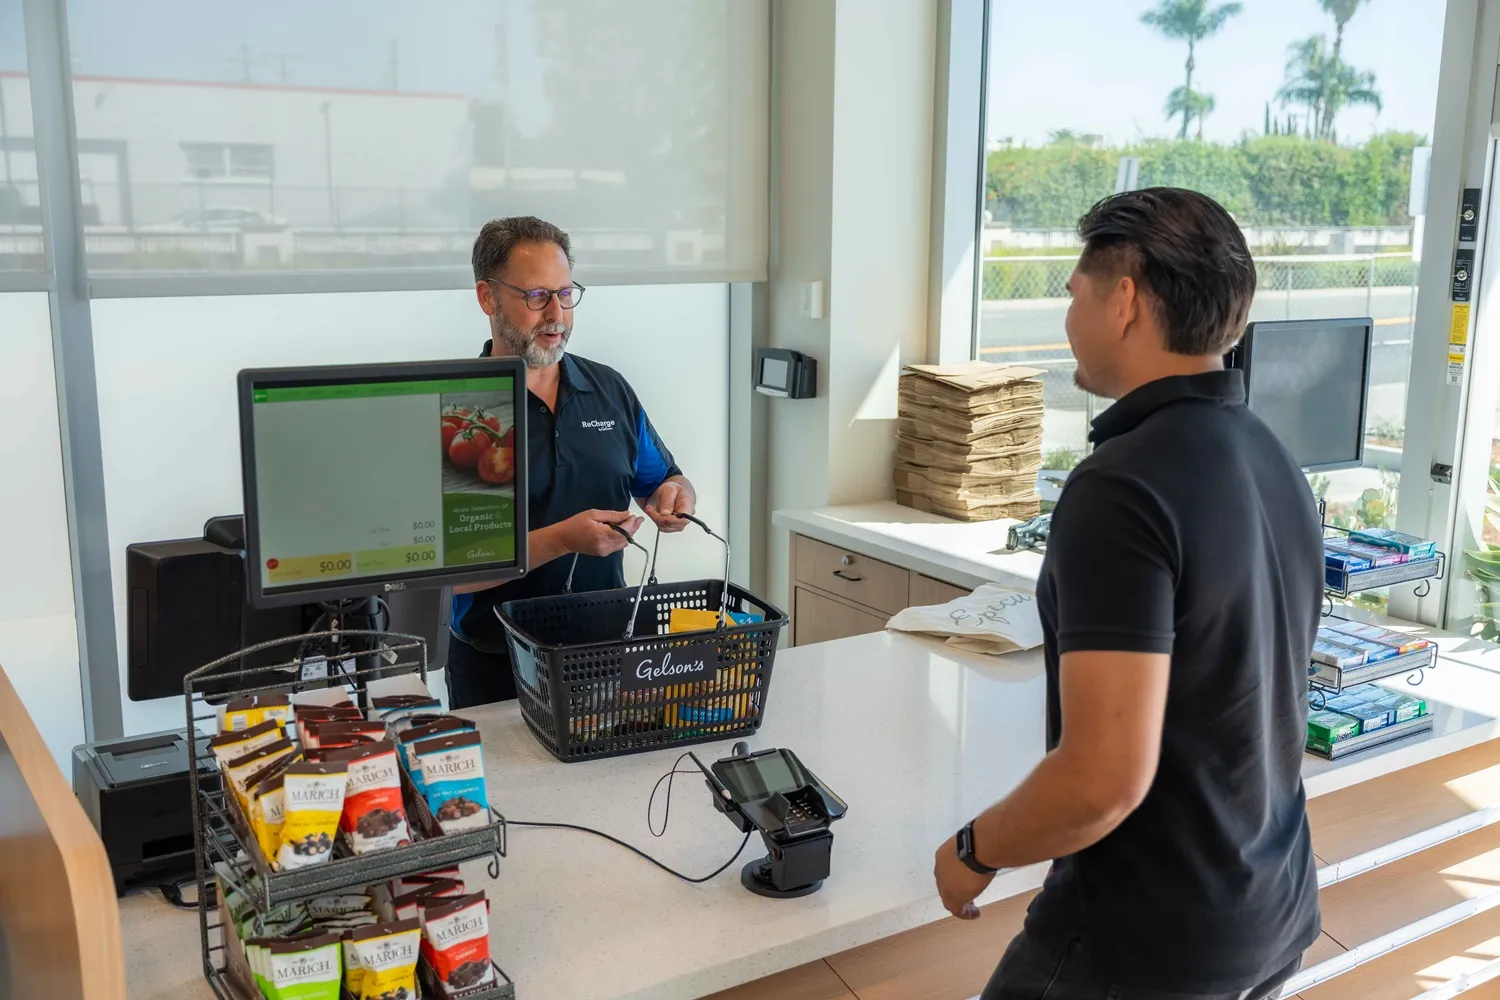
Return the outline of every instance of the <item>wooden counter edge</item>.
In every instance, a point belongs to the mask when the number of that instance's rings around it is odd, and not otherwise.
[[[42,965],[40,975],[54,970],[72,979],[69,967],[47,969],[44,963],[64,961],[76,968],[76,981],[81,991],[77,1000],[125,1000],[126,992],[122,935],[112,873],[103,844],[2,668],[0,668],[0,737],[32,799],[45,830],[11,829],[32,849],[0,851],[0,922],[5,924],[13,945],[47,943],[29,954],[24,947],[11,953],[12,974],[23,971],[34,962]],[[16,804],[6,806],[13,824],[19,818]],[[67,994],[49,993],[63,1000]]]

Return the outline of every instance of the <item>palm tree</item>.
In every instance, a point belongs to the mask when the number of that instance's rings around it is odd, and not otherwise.
[[[1288,46],[1290,55],[1285,68],[1285,81],[1276,96],[1283,107],[1292,104],[1299,104],[1308,107],[1309,136],[1311,139],[1311,123],[1318,122],[1320,130],[1323,117],[1323,108],[1332,68],[1326,46],[1326,36],[1316,35]]]
[[[1363,105],[1372,107],[1378,112],[1384,109],[1379,92],[1375,88],[1376,79],[1373,72],[1357,70],[1337,60],[1324,105],[1324,116],[1322,127],[1324,137],[1333,141],[1337,138],[1334,122],[1335,117],[1342,108],[1354,105]]]
[[[1372,72],[1357,70],[1345,63],[1330,50],[1326,37],[1320,34],[1289,46],[1290,57],[1286,66],[1286,81],[1276,94],[1282,105],[1299,104],[1308,107],[1308,130],[1310,137],[1332,140],[1336,137],[1335,121],[1339,112],[1351,105],[1373,106],[1377,111],[1382,110],[1382,99],[1375,88],[1376,78]]]
[[[1164,108],[1165,115],[1169,120],[1180,114],[1187,120],[1197,119],[1197,138],[1201,140],[1203,136],[1203,126],[1206,115],[1214,110],[1215,102],[1211,95],[1179,86],[1170,93]]]
[[[1346,25],[1350,21],[1361,5],[1370,0],[1319,0],[1320,7],[1334,18],[1336,26],[1335,38],[1333,48],[1333,56],[1335,60],[1340,59],[1342,42]]]
[[[1160,0],[1158,7],[1141,14],[1142,23],[1157,30],[1169,39],[1185,40],[1188,44],[1188,54],[1185,64],[1185,81],[1182,89],[1184,93],[1193,93],[1192,76],[1196,67],[1195,56],[1196,44],[1219,31],[1231,16],[1237,15],[1242,9],[1241,2],[1226,2],[1210,8],[1208,0]],[[1167,116],[1183,115],[1178,138],[1186,138],[1192,115],[1188,107],[1182,107]]]

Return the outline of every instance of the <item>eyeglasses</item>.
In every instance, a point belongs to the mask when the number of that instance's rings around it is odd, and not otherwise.
[[[584,286],[575,282],[569,286],[557,289],[536,288],[532,289],[524,289],[497,279],[485,279],[486,283],[502,286],[519,294],[523,299],[528,309],[532,311],[543,311],[555,295],[560,307],[564,309],[572,309],[579,303],[585,290]]]

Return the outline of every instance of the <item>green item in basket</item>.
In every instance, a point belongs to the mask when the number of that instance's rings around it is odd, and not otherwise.
[[[342,953],[340,936],[333,934],[314,934],[298,938],[267,942],[263,959],[264,980],[262,987],[267,1000],[339,1000],[342,983]]]
[[[1308,720],[1308,746],[1312,745],[1314,741],[1330,744],[1359,735],[1360,731],[1360,724],[1359,720],[1337,712],[1325,710],[1310,713]]]

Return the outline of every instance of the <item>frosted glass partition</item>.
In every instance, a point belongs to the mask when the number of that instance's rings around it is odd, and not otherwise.
[[[234,381],[239,369],[255,366],[397,361],[474,356],[489,333],[471,291],[95,300],[92,306],[113,577],[121,651],[125,647],[125,546],[138,541],[198,536],[209,516],[239,512],[242,507]],[[728,287],[722,284],[591,288],[588,300],[578,308],[572,351],[618,368],[634,384],[655,424],[701,493],[703,517],[722,531],[727,528],[728,358]],[[660,576],[667,580],[714,577],[722,572],[722,548],[696,530],[663,541]],[[126,734],[182,726],[182,706],[170,700],[123,704]],[[331,446],[379,448],[379,441],[345,441]],[[639,563],[630,562],[628,579],[638,579]],[[650,548],[650,527],[641,539]]]
[[[47,293],[0,294],[0,368],[5,382],[0,399],[0,554],[0,663],[65,773],[71,747],[83,741],[83,715],[60,434]]]

